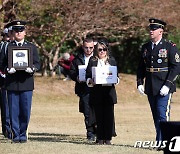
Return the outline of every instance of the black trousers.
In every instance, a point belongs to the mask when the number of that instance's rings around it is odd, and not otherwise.
[[[95,113],[96,117],[97,129],[97,139],[100,140],[111,140],[114,135],[113,133],[115,133],[115,129],[114,116],[114,104],[106,103],[100,103],[98,104],[94,104]]]
[[[81,111],[84,115],[84,120],[87,132],[87,136],[91,131],[91,133],[96,134],[96,124],[95,113],[93,108],[92,105],[89,104],[89,93],[88,93],[86,94],[85,94],[80,97]]]

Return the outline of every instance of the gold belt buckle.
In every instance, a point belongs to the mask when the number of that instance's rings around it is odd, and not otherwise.
[[[150,72],[154,72],[154,68],[150,68]]]

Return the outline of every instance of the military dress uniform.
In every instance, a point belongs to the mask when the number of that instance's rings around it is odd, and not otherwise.
[[[2,88],[4,84],[4,77],[0,76],[0,89],[1,87],[0,92],[0,102],[1,116],[1,120],[2,134],[4,135],[6,131],[5,124],[5,111],[3,99],[3,95]],[[5,42],[3,41],[1,41],[0,46],[0,54],[1,52],[1,51],[3,47]],[[0,72],[2,74],[3,74],[1,70]]]
[[[7,138],[11,138],[11,128],[10,124],[9,109],[7,99],[7,91],[5,90],[4,83],[5,79],[5,75],[3,70],[0,70],[0,83],[1,91],[0,89],[1,96],[0,100],[1,116],[2,130],[3,136]],[[8,44],[10,41],[11,40],[6,40],[5,42],[5,40],[1,42],[0,47],[0,53],[1,55],[1,51],[5,50],[7,48]],[[4,31],[7,33],[4,35],[7,35],[9,31],[9,27],[12,26],[8,23],[4,28],[6,29]]]
[[[8,58],[9,50],[8,52],[9,47],[16,47],[18,42],[17,41],[13,41],[8,44],[8,48],[7,51],[3,51],[3,54],[1,54],[0,61],[0,68],[4,68],[5,73],[6,71],[5,87],[7,91],[8,100],[10,116],[12,133],[12,138],[13,142],[26,142],[27,140],[27,134],[26,134],[30,117],[32,100],[32,96],[34,87],[34,79],[33,75],[34,71],[39,69],[40,67],[39,58],[37,50],[37,47],[33,44],[25,40],[21,42],[21,46],[26,47],[31,47],[32,56],[33,62],[33,67],[31,73],[29,70],[29,72],[25,70],[17,70],[13,73],[11,73],[7,72],[8,62]],[[23,31],[24,29],[24,22],[18,21],[14,21],[13,23],[13,27],[15,31]],[[19,25],[15,26],[17,25],[15,24],[21,24]]]
[[[137,72],[137,86],[142,85],[144,84],[144,79],[145,77],[145,94],[147,94],[151,109],[155,126],[156,130],[156,138],[157,142],[162,140],[160,125],[160,121],[167,121],[169,120],[170,112],[170,104],[172,93],[176,91],[176,85],[175,81],[177,77],[179,69],[180,61],[180,54],[175,44],[172,43],[162,38],[159,42],[159,43],[155,45],[150,41],[142,46],[141,57]],[[161,89],[164,85],[168,87],[169,88],[169,92],[168,94],[164,96],[160,95],[160,91]]]
[[[6,121],[6,109],[8,109],[6,106],[7,104],[4,100],[5,97],[4,96],[5,92],[3,88],[4,84],[4,77],[1,75],[5,74],[1,71],[0,72],[1,76],[0,74],[0,101],[1,117],[1,121],[2,133],[5,137],[7,136]],[[0,44],[0,54],[3,48],[6,43],[7,42],[2,41]]]

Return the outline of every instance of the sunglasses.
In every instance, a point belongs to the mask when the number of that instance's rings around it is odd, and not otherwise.
[[[98,50],[99,52],[106,51],[107,51],[107,48],[99,48]]]

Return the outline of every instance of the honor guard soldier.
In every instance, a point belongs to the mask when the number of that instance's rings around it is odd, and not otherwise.
[[[7,101],[5,101],[5,92],[6,92],[3,87],[4,86],[4,82],[5,74],[4,75],[3,71],[0,70],[0,104],[1,114],[1,118],[2,134],[5,136],[3,137],[8,137],[7,121],[6,120],[6,113],[8,113],[8,108]],[[2,41],[0,43],[0,54],[2,50],[5,46],[6,46],[7,42],[9,39],[8,33],[8,29],[5,25],[3,32],[1,33],[2,39]],[[9,121],[10,123],[10,120]]]
[[[10,121],[9,112],[9,108],[7,100],[7,92],[4,86],[4,81],[6,76],[4,72],[5,71],[0,70],[0,78],[1,84],[0,82],[1,92],[1,114],[2,118],[1,116],[2,122],[2,132],[4,136],[4,137],[11,138],[11,132]],[[1,48],[0,52],[7,49],[8,43],[14,40],[14,38],[12,34],[12,27],[11,23],[9,23],[4,26],[4,29],[3,34],[5,34],[1,36],[3,36],[3,41],[1,43],[0,50]]]
[[[34,78],[33,76],[34,72],[40,68],[39,58],[37,50],[37,47],[33,44],[25,40],[26,30],[26,26],[25,28],[26,22],[24,21],[15,20],[17,21],[11,21],[13,34],[15,40],[9,43],[8,46],[7,50],[3,50],[1,55],[0,58],[0,69],[6,71],[5,87],[7,91],[8,100],[10,115],[11,126],[12,132],[12,141],[16,143],[21,142],[19,143],[23,143],[27,141],[27,130],[30,118],[32,100],[32,96],[34,87]],[[10,68],[8,68],[8,55],[13,51],[9,49],[15,47],[17,48],[17,46],[29,47],[30,48],[30,52],[32,52],[32,60],[33,66],[28,65],[28,66],[23,69],[19,70],[14,65]]]
[[[176,86],[175,81],[177,77],[180,63],[180,54],[175,44],[169,42],[162,38],[164,30],[166,23],[158,19],[151,18],[149,21],[149,29],[151,41],[148,42],[142,46],[141,59],[137,71],[137,83],[138,91],[142,94],[146,94],[149,102],[156,130],[156,141],[162,141],[162,138],[160,124],[161,121],[168,121],[170,114],[170,104],[172,93],[176,91]],[[144,78],[145,80],[145,91],[144,88]]]

